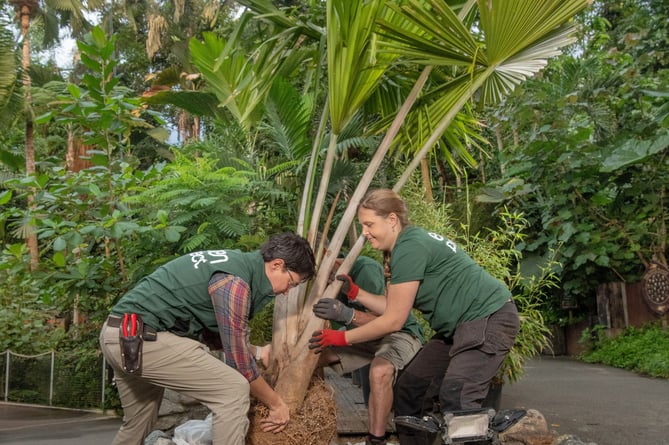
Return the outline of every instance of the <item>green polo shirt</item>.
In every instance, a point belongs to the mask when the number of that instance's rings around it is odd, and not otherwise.
[[[391,253],[390,263],[391,273],[390,284],[396,284],[412,281],[420,281],[414,305],[437,333],[449,338],[459,323],[484,318],[500,309],[511,297],[511,293],[503,283],[489,274],[469,257],[460,247],[450,240],[438,234],[428,232],[422,228],[409,226],[403,229],[398,238]]]
[[[274,298],[272,286],[265,272],[265,263],[259,251],[251,252],[243,252],[236,250],[210,250],[191,253],[175,259],[161,266],[149,275],[141,279],[135,287],[125,294],[111,310],[114,315],[121,316],[125,313],[137,313],[141,316],[145,324],[159,331],[171,331],[177,334],[196,339],[204,327],[218,333],[218,327],[208,289],[209,281],[214,273],[223,272],[239,277],[247,283],[251,290],[251,307],[249,317],[250,319]]]

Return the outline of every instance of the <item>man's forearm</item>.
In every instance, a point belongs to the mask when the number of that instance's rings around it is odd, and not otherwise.
[[[280,396],[272,389],[262,376],[261,376],[250,382],[250,391],[251,395],[260,401],[271,409],[273,409],[284,403]]]

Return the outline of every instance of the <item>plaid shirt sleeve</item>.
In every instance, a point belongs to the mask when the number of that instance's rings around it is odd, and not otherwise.
[[[237,276],[221,273],[215,273],[209,283],[209,293],[211,297],[222,343],[226,364],[236,369],[250,382],[259,377],[260,373],[250,350],[250,345],[248,323],[248,315],[250,310],[251,300],[250,287],[246,282]]]

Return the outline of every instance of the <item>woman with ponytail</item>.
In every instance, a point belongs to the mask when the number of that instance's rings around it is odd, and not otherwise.
[[[376,189],[367,193],[358,207],[358,218],[363,234],[372,247],[383,252],[389,279],[385,298],[379,298],[359,288],[355,298],[380,316],[361,326],[345,331],[324,330],[315,332],[310,342],[310,348],[320,350],[327,347],[353,345],[382,337],[401,328],[414,307],[419,310],[436,333],[400,375],[395,386],[394,416],[421,416],[434,411],[445,413],[480,408],[493,378],[497,373],[513,344],[519,328],[519,317],[510,292],[506,286],[483,269],[454,242],[441,235],[409,224],[407,204],[391,189]],[[400,444],[432,444],[433,437],[397,426]]]

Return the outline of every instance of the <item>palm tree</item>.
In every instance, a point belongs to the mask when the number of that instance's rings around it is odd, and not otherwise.
[[[541,69],[549,58],[559,53],[559,48],[573,41],[571,17],[589,4],[589,0],[468,0],[455,9],[444,0],[369,1],[353,4],[346,0],[328,0],[325,32],[328,80],[327,100],[314,141],[298,222],[298,233],[305,233],[314,242],[335,155],[337,136],[357,111],[367,106],[386,76],[391,76],[396,66],[413,66],[418,73],[409,92],[403,93],[404,101],[385,128],[384,137],[349,200],[348,205],[322,259],[315,282],[293,289],[294,297],[276,302],[274,317],[272,372],[276,377],[275,388],[294,411],[300,408],[316,365],[316,357],[308,351],[307,345],[311,332],[323,328],[323,321],[311,315],[311,306],[319,297],[335,297],[339,287],[327,285],[330,270],[354,219],[357,206],[391,147],[402,139],[397,135],[404,126],[409,125],[405,132],[417,134],[413,126],[423,125],[431,130],[414,142],[413,159],[394,188],[399,190],[424,157],[444,136],[458,114],[466,107],[490,103],[502,98],[518,84]],[[230,43],[216,47],[212,38],[205,45],[210,53],[201,50],[198,66],[218,97],[232,114],[249,122],[257,122],[258,116],[252,111],[261,109],[266,96],[262,87],[272,83],[272,77],[280,71],[263,64],[263,76],[250,60],[234,63],[235,49]],[[278,33],[301,28],[266,0],[245,0],[244,3],[281,27]],[[317,173],[320,142],[327,126],[331,129],[324,167]],[[359,238],[339,270],[347,271],[361,250],[364,240]],[[230,72],[225,77],[244,81],[234,85],[221,81],[221,65]],[[311,206],[311,194],[316,176],[321,179],[315,201]],[[237,67],[236,76],[230,76],[232,67]]]
[[[394,188],[399,191],[424,156],[442,136],[457,114],[476,96],[481,104],[501,99],[520,82],[542,68],[549,57],[559,54],[558,48],[572,42],[570,18],[589,4],[586,0],[538,0],[522,2],[503,0],[478,4],[480,38],[466,25],[465,18],[470,16],[468,9],[454,10],[441,0],[426,1],[409,0],[401,6],[390,2],[386,4],[393,13],[381,12],[381,1],[368,8],[379,8],[376,16],[385,40],[377,40],[381,55],[389,53],[394,57],[400,56],[425,67],[425,76],[434,66],[461,70],[449,83],[433,87],[442,95],[429,106],[433,129]],[[330,117],[334,131],[338,120],[347,117],[341,110],[353,112],[361,105],[349,99],[369,97],[377,83],[348,81],[347,74],[360,75],[353,67],[369,68],[362,57],[353,60],[350,55],[378,37],[372,31],[363,38],[350,30],[363,29],[370,20],[370,15],[358,14],[353,18],[342,12],[343,4],[335,0],[328,3],[328,62],[330,77],[329,102]],[[321,296],[335,297],[337,289],[325,286],[331,265],[355,216],[355,210],[392,143],[405,115],[399,112],[354,193],[330,244],[330,250],[320,265],[319,273],[297,317],[285,315],[287,319],[299,320],[305,326],[302,332],[282,336],[281,340],[294,339],[289,347],[292,351],[289,362],[293,371],[299,367],[305,375],[310,376],[309,367],[314,361],[304,356],[308,339],[320,322],[310,315],[310,306]],[[287,400],[301,400],[295,372],[284,372],[287,388],[294,388],[298,395],[286,396]],[[358,241],[342,267],[346,271],[361,249],[363,240]],[[423,86],[417,81],[413,92],[406,99],[405,106],[409,108]],[[375,66],[382,75],[387,67],[383,58]],[[317,220],[321,201],[317,199],[312,222]],[[279,390],[284,390],[281,369],[276,383]],[[326,161],[321,177],[326,181],[330,164]],[[478,6],[470,1],[466,6]]]

